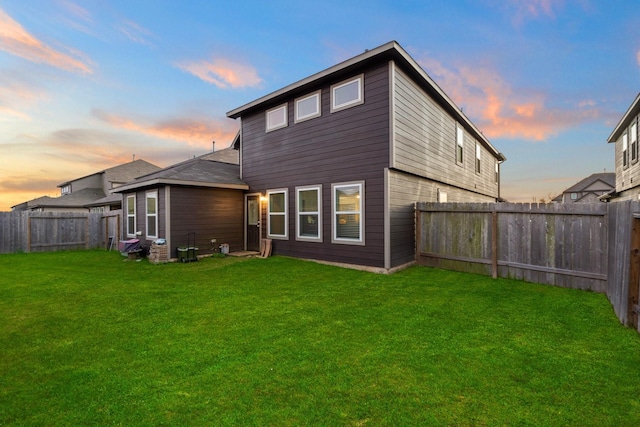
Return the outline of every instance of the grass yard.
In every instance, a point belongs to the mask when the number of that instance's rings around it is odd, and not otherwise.
[[[640,426],[640,335],[620,325],[605,295],[418,267],[388,276],[343,269],[280,257],[265,259],[206,258],[197,263],[156,265],[122,260],[118,252],[91,251],[0,255],[0,425],[272,425],[334,425],[373,426],[429,425]]]

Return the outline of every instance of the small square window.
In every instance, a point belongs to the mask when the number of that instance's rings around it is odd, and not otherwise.
[[[266,113],[266,130],[267,132],[282,128],[288,126],[287,113],[287,103],[277,107],[269,110]]]
[[[307,96],[299,98],[295,100],[295,123],[321,116],[321,91],[316,92]]]
[[[362,74],[356,77],[331,86],[331,112],[335,112],[364,103],[363,86],[364,75]]]

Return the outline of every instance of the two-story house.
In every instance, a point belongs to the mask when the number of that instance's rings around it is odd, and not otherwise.
[[[608,143],[615,143],[615,172],[616,176],[615,185],[615,193],[611,194],[611,200],[635,200],[640,199],[640,188],[639,135],[640,95],[639,93],[631,105],[622,117],[612,132],[608,139]]]
[[[122,198],[120,194],[113,194],[112,190],[123,184],[132,180],[137,177],[160,169],[159,167],[146,161],[139,159],[64,182],[58,185],[60,196],[56,197],[44,196],[13,206],[11,210],[18,211],[28,210],[32,211],[63,212],[81,212],[94,211],[98,212],[121,209],[121,202]]]
[[[506,159],[404,49],[397,42],[389,42],[230,111],[228,117],[241,120],[240,137],[240,178],[250,187],[245,196],[245,236],[247,249],[259,250],[261,237],[272,239],[274,253],[304,258],[374,267],[392,270],[415,260],[415,234],[414,203],[420,201],[477,202],[494,202],[500,198],[500,164]]]

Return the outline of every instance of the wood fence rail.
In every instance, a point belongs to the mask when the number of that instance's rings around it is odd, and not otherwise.
[[[637,315],[631,305],[637,305],[638,279],[630,276],[632,235],[634,212],[640,212],[640,203],[627,201],[614,203],[570,204],[522,204],[504,203],[482,204],[438,203],[416,203],[416,256],[418,264],[461,271],[485,274],[495,277],[510,277],[532,282],[606,293],[622,323],[637,326]],[[640,234],[640,224],[636,225]],[[640,235],[637,240],[640,247]]]

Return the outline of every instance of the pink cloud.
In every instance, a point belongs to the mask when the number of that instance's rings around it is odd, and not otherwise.
[[[600,113],[595,107],[595,102],[591,100],[583,101],[568,110],[552,108],[547,105],[547,97],[544,93],[524,91],[515,91],[496,71],[483,67],[462,65],[455,69],[446,68],[439,62],[429,58],[425,58],[419,61],[424,68],[438,83],[457,105],[463,107],[465,113],[487,137],[494,138],[508,137],[541,141],[566,129],[598,117]]]
[[[155,137],[185,142],[190,146],[209,148],[214,140],[224,143],[231,142],[237,132],[237,125],[230,121],[197,120],[188,118],[182,118],[156,121],[152,122],[120,116],[103,111],[103,110],[96,109],[91,112],[94,116],[114,127],[128,130]]]
[[[193,62],[189,62],[177,64],[177,67],[195,76],[208,83],[213,84],[220,88],[235,88],[256,86],[263,82],[253,67],[222,58],[209,61],[204,60]]]
[[[138,44],[147,45],[152,45],[147,39],[153,34],[148,30],[135,22],[128,20],[123,20],[118,29],[123,34],[131,41]]]
[[[91,74],[92,70],[87,62],[76,58],[77,56],[81,56],[78,51],[72,52],[76,57],[56,50],[48,46],[30,34],[17,22],[0,8],[0,49],[33,62],[48,64],[55,67],[69,71]]]

